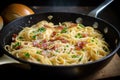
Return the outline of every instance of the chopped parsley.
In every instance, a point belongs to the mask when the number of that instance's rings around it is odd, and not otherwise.
[[[33,33],[37,33],[39,31],[33,31]]]
[[[41,51],[37,51],[36,54],[41,54],[43,52]]]
[[[82,49],[82,51],[85,51],[85,49]]]
[[[66,45],[66,47],[69,47],[69,45]]]
[[[31,39],[36,39],[36,35],[35,35],[31,37],[33,38]]]
[[[11,47],[15,48],[19,47],[21,44],[20,42],[17,42]]]
[[[58,52],[60,51],[56,50],[54,51]]]
[[[66,48],[63,49],[66,50]]]
[[[25,52],[24,55],[27,59],[28,58],[30,57],[30,54],[27,52]]]
[[[78,58],[78,55],[72,55],[72,58]]]
[[[94,39],[90,40],[93,42],[94,42]]]
[[[38,32],[45,32],[46,30],[46,28],[42,27],[38,29]]]
[[[91,42],[95,42],[95,38],[93,38],[92,37]]]
[[[70,54],[70,52],[67,53]]]
[[[20,36],[19,39],[22,40],[23,38],[24,37]]]
[[[37,57],[37,61],[40,61],[39,57],[38,59]]]
[[[66,33],[67,31],[67,27],[66,27],[60,32],[62,33]]]
[[[75,34],[75,38],[82,38],[83,37],[79,32],[76,36]]]
[[[78,24],[78,28],[83,28],[86,27],[82,24]]]
[[[81,56],[78,61],[81,61],[83,57],[84,56]]]

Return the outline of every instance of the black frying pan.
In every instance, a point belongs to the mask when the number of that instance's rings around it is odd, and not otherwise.
[[[91,74],[101,69],[109,63],[112,59],[112,58],[116,53],[120,46],[120,34],[118,30],[111,24],[101,19],[97,18],[97,15],[93,15],[93,12],[96,12],[96,10],[95,10],[89,14],[90,16],[76,13],[58,12],[53,12],[41,13],[33,15],[29,15],[29,16],[22,17],[13,21],[5,26],[4,27],[1,31],[0,34],[0,47],[2,52],[8,56],[20,62],[20,63],[27,64],[31,67],[31,70],[37,72],[35,71],[42,73],[44,75],[49,75],[53,77],[57,76],[57,77],[61,78],[61,76],[66,77],[79,77],[84,76],[91,73]],[[55,66],[40,64],[33,63],[23,60],[20,59],[15,57],[6,51],[5,51],[4,47],[6,44],[10,44],[11,40],[12,34],[17,33],[22,30],[22,28],[26,26],[30,26],[37,23],[38,21],[43,20],[47,20],[52,22],[56,24],[58,24],[60,22],[68,21],[77,22],[75,21],[79,18],[82,18],[83,20],[83,24],[86,25],[92,25],[96,22],[98,23],[98,27],[97,29],[103,33],[105,39],[108,43],[110,46],[110,48],[111,52],[105,57],[101,59],[90,63],[74,65],[66,66]],[[106,0],[107,4],[103,6],[102,4],[102,8],[103,8],[108,4],[114,0]],[[53,17],[53,19],[49,20],[48,17],[50,15],[54,16]],[[101,8],[98,11],[102,10]],[[93,16],[95,17],[90,17]]]

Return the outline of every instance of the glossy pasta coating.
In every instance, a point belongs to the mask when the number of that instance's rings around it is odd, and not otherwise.
[[[12,40],[13,40],[10,45],[6,45],[5,48],[8,51],[13,55],[17,57],[28,61],[42,64],[55,65],[67,65],[80,64],[84,64],[90,62],[95,61],[102,58],[108,54],[110,50],[109,50],[107,42],[105,42],[105,41],[102,34],[98,31],[93,28],[94,27],[88,26],[84,26],[83,24],[79,24],[71,22],[63,22],[56,25],[54,23],[46,21],[42,20],[44,21],[37,22],[39,23],[33,25],[30,27],[26,27],[21,31],[17,34],[13,34]]]

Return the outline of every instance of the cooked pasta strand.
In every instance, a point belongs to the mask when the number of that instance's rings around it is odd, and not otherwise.
[[[106,56],[110,51],[108,47],[109,46],[107,42],[104,39],[102,34],[91,26],[83,26],[85,25],[69,22],[65,22],[57,24],[59,25],[54,25],[54,23],[43,20],[43,21],[38,22],[38,23],[33,25],[30,27],[26,27],[21,31],[17,34],[16,35],[18,36],[14,36],[11,38],[15,41],[12,41],[10,45],[6,45],[5,48],[5,49],[13,55],[17,57],[28,61],[42,64],[55,65],[68,65],[79,64],[83,64],[94,61],[98,60]]]

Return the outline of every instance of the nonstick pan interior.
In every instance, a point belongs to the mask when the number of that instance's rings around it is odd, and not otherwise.
[[[0,37],[0,46],[3,52],[12,58],[13,58],[21,62],[26,63],[31,65],[33,71],[34,70],[39,70],[44,72],[44,71],[49,73],[50,71],[50,75],[52,72],[52,74],[65,75],[65,74],[70,76],[77,75],[84,75],[90,72],[93,70],[92,72],[99,70],[109,63],[109,62],[117,51],[119,49],[120,45],[120,36],[119,32],[114,26],[107,22],[103,20],[96,18],[85,15],[74,13],[56,12],[53,12],[49,13],[41,13],[33,15],[29,15],[29,16],[22,17],[13,21],[7,25],[1,30]],[[25,27],[29,26],[29,27],[35,24],[39,21],[44,20],[50,21],[56,24],[60,23],[58,22],[63,22],[67,21],[76,22],[76,20],[79,18],[83,19],[82,20],[82,25],[83,23],[86,27],[88,25],[93,26],[95,24],[99,25],[96,27],[95,28],[99,30],[102,34],[103,33],[105,39],[108,43],[110,46],[111,53],[104,58],[100,60],[91,63],[85,64],[76,65],[68,66],[53,66],[38,64],[33,63],[22,60],[15,57],[11,55],[11,54],[4,50],[4,46],[7,44],[10,44],[11,40],[12,34],[16,33],[16,34],[20,31]],[[51,19],[48,18],[48,16],[53,16],[53,18]],[[78,70],[78,72],[75,71]],[[71,72],[73,73],[70,73]]]

